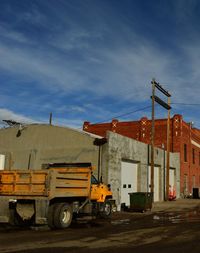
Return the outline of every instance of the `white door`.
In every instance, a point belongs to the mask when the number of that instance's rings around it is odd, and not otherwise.
[[[126,206],[130,206],[130,200],[129,193],[133,192],[137,192],[137,175],[138,165],[134,163],[121,161],[121,204],[124,203],[125,203]]]
[[[169,172],[169,184],[171,187],[171,189],[175,189],[175,170],[174,169],[170,169]]]
[[[5,164],[5,155],[1,154],[0,155],[0,170],[4,170]]]
[[[159,193],[159,177],[160,179],[159,172],[159,167],[154,167],[154,191],[153,198],[154,202],[158,201],[160,200]],[[150,186],[151,183],[151,166],[149,166],[149,171],[148,180]],[[150,193],[151,189],[149,186],[149,191]]]

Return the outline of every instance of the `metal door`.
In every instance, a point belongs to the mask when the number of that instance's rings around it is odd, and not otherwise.
[[[171,188],[171,189],[175,189],[175,170],[174,169],[170,169],[169,172],[169,184]]]
[[[4,170],[5,164],[5,155],[1,154],[0,155],[0,170]]]
[[[134,163],[121,161],[121,201],[120,201],[122,205],[123,202],[127,206],[131,205],[130,204],[130,202],[129,193],[133,192],[137,192],[137,175],[138,165]]]
[[[159,195],[160,191],[159,189],[160,187],[160,182],[159,184],[160,180],[159,171],[159,167],[154,167],[154,188],[153,201],[155,202],[160,200],[160,193]],[[149,173],[148,180],[150,186],[151,184],[151,166],[149,166]],[[149,191],[150,193],[151,189],[149,186]]]

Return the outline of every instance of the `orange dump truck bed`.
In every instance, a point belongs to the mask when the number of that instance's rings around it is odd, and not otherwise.
[[[88,197],[90,194],[91,179],[91,175],[92,167],[76,168],[53,168],[35,171],[20,170],[10,171],[0,171],[0,196],[15,196],[26,197],[30,196],[35,197],[48,197],[49,200],[58,197]]]

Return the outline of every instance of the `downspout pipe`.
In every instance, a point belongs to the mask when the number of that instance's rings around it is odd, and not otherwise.
[[[102,139],[96,138],[95,139],[93,143],[94,145],[99,147],[98,152],[98,181],[100,181],[101,175],[101,148],[106,142],[107,144],[107,139],[105,138],[100,138]]]

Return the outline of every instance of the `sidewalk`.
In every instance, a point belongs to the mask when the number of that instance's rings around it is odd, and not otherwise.
[[[199,207],[200,209],[200,199],[178,199],[174,201],[169,201],[157,202],[153,203],[152,212],[169,211],[174,211],[189,210],[194,209]]]
[[[153,203],[152,209],[145,212],[144,213],[140,212],[125,211],[117,212],[113,213],[112,219],[113,221],[120,220],[125,222],[128,219],[142,220],[144,217],[151,216],[155,214],[163,213],[166,215],[173,215],[177,213],[186,213],[194,210],[194,211],[198,209],[200,210],[200,199],[178,199],[174,201],[169,201],[157,202]]]

